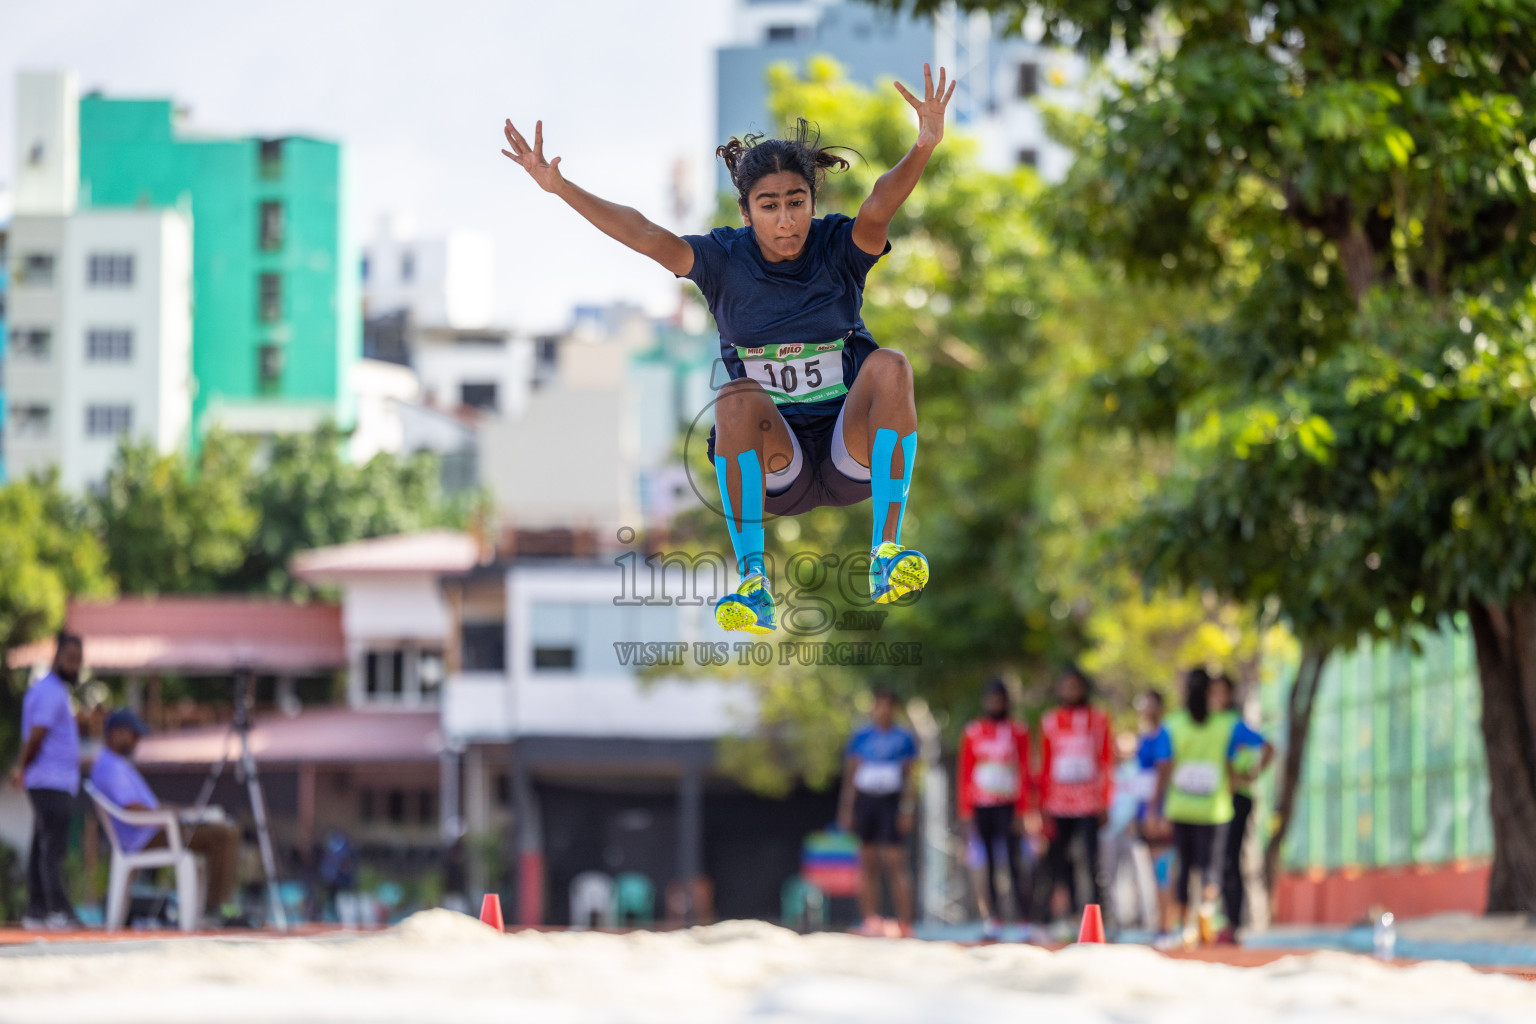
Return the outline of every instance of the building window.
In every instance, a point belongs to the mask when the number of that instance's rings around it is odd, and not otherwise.
[[[418,820],[421,825],[432,825],[437,819],[435,794],[430,790],[420,790],[418,794]]]
[[[284,228],[284,209],[281,201],[262,201],[259,207],[259,245],[262,251],[276,251],[282,247]]]
[[[276,322],[282,318],[282,276],[272,271],[259,274],[259,319],[264,322]]]
[[[415,274],[415,265],[414,254],[409,251],[402,253],[400,264],[400,278],[402,283],[413,283]]]
[[[275,179],[281,177],[283,160],[283,139],[266,139],[260,141],[258,159],[260,176],[265,179]]]
[[[1017,155],[1017,164],[1020,166],[1025,166],[1033,168],[1038,166],[1038,152],[1033,149],[1020,149]]]
[[[54,256],[49,253],[27,253],[22,256],[16,272],[16,281],[17,285],[36,286],[51,286],[54,281]]]
[[[48,437],[51,429],[51,408],[44,404],[13,404],[10,410],[11,433],[15,439],[39,439]]]
[[[134,260],[132,253],[93,253],[88,256],[88,282],[91,286],[102,287],[127,287],[133,284]]]
[[[493,383],[462,383],[460,389],[460,397],[462,405],[481,410],[490,411],[497,411],[497,385]]]
[[[462,670],[468,672],[487,671],[504,671],[506,666],[505,655],[505,626],[500,622],[478,624],[465,623],[461,628],[461,658]]]
[[[123,328],[93,328],[88,331],[86,351],[87,361],[101,363],[118,363],[132,361],[132,330]]]
[[[393,789],[387,792],[386,801],[386,816],[389,822],[395,824],[403,823],[405,816],[405,795],[403,790]]]
[[[360,261],[360,273],[362,281],[367,282],[369,277],[370,265],[369,259],[365,254]]]
[[[799,37],[799,30],[796,25],[769,25],[766,30],[766,42],[793,42]]]
[[[1018,73],[1016,95],[1020,98],[1027,98],[1035,96],[1039,90],[1039,66],[1034,63],[1021,63],[1018,68]]]
[[[533,668],[543,670],[574,670],[576,666],[576,652],[574,647],[564,646],[540,646],[534,648],[533,657]]]
[[[51,357],[51,331],[46,328],[15,328],[10,333],[10,358],[20,361],[35,362],[45,362]]]
[[[132,411],[130,405],[116,404],[94,404],[87,407],[86,435],[95,437],[114,436],[129,431],[131,427]]]
[[[511,785],[511,778],[508,772],[501,772],[496,775],[494,784],[495,802],[499,808],[509,808],[512,802]]]
[[[359,820],[364,823],[370,823],[374,820],[376,812],[374,791],[370,789],[361,789],[359,793]]]
[[[280,387],[284,364],[284,348],[279,344],[262,344],[258,350],[258,378],[260,387],[265,391],[270,391]]]

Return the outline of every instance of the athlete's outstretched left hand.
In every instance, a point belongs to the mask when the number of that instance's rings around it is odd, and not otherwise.
[[[919,121],[918,147],[935,147],[944,135],[944,122],[947,105],[957,84],[949,81],[946,88],[946,70],[941,66],[937,87],[935,87],[930,65],[924,63],[924,97],[920,100],[898,81],[894,84],[896,88],[917,113]]]

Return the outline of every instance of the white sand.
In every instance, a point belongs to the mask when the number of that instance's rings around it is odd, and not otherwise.
[[[502,936],[461,915],[432,910],[386,933],[355,937],[240,941],[164,938],[141,942],[38,945],[0,955],[0,1022],[189,1022],[447,1022],[741,1024],[876,1024],[1046,1022],[1050,1024],[1299,1022],[1536,1021],[1536,984],[1441,963],[1398,969],[1334,952],[1289,958],[1255,970],[1168,959],[1134,946],[1071,947],[1057,954],[1012,944],[969,949],[948,944],[864,939],[830,933],[805,937],[765,924],[743,921],[666,934],[526,933]]]

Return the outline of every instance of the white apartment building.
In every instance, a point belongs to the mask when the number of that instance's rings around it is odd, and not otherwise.
[[[494,313],[494,252],[491,237],[482,231],[458,228],[437,236],[417,237],[406,218],[397,215],[382,218],[376,235],[364,248],[364,302],[369,318],[409,309],[418,324],[466,329],[483,328],[491,323]]]
[[[8,318],[6,465],[11,476],[58,466],[64,487],[79,490],[102,480],[122,434],[147,440],[164,452],[185,445],[190,431],[191,390],[192,238],[189,216],[176,209],[77,210],[78,166],[78,90],[73,76],[66,73],[24,73],[18,76],[16,205],[9,246],[11,289]]]

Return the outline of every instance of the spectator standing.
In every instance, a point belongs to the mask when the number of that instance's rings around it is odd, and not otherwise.
[[[52,670],[32,683],[22,701],[22,754],[12,781],[24,786],[35,817],[27,871],[28,903],[22,926],[33,929],[64,929],[80,927],[65,886],[63,868],[74,805],[80,783],[78,727],[73,710],[72,689],[78,684],[82,663],[82,644],[78,635],[62,631],[58,634]]]
[[[957,803],[961,821],[973,827],[982,852],[989,901],[983,935],[987,940],[1000,937],[1002,912],[996,882],[998,851],[1004,853],[1018,919],[1029,937],[1032,901],[1020,863],[1019,843],[1031,794],[1029,728],[1011,719],[1010,697],[1005,682],[995,677],[987,682],[983,696],[983,716],[969,723],[962,734],[957,775]]]
[[[1210,700],[1211,678],[1202,667],[1185,674],[1185,710],[1169,716],[1164,726],[1168,745],[1159,751],[1158,785],[1148,813],[1149,825],[1156,826],[1163,817],[1170,824],[1179,862],[1173,889],[1173,903],[1178,918],[1168,930],[1180,929],[1185,945],[1194,945],[1190,932],[1189,885],[1192,875],[1200,876],[1200,921],[1214,920],[1220,889],[1220,870],[1226,830],[1233,816],[1230,757],[1235,722],[1231,716],[1214,714]]]
[[[913,734],[895,724],[896,696],[888,689],[875,690],[870,723],[856,732],[848,744],[839,811],[839,824],[859,837],[861,932],[877,936],[888,932],[879,912],[881,875],[888,885],[896,916],[896,934],[904,937],[912,934],[913,911],[912,882],[904,842],[911,831],[913,819],[911,779],[918,748]]]
[[[1075,917],[1087,902],[1103,904],[1098,834],[1105,823],[1113,787],[1114,756],[1110,724],[1106,712],[1092,705],[1092,681],[1079,667],[1069,665],[1057,679],[1058,707],[1048,711],[1041,721],[1041,808],[1046,817],[1050,843],[1046,859],[1053,892],[1066,889],[1070,914]],[[1088,877],[1088,894],[1079,892],[1078,866],[1073,857],[1074,848],[1080,851]]]
[[[1245,722],[1237,706],[1235,683],[1224,673],[1212,679],[1211,700],[1213,714],[1230,716],[1234,723],[1229,758],[1232,765],[1233,815],[1225,837],[1221,878],[1226,923],[1218,937],[1218,942],[1235,943],[1237,930],[1242,928],[1246,889],[1242,865],[1243,850],[1253,805],[1252,787],[1257,775],[1268,767],[1274,755],[1274,748],[1263,735]]]

